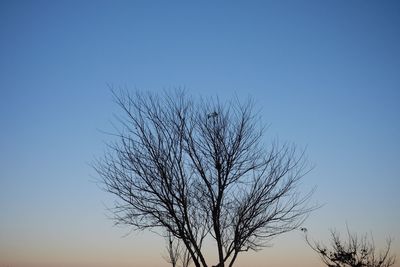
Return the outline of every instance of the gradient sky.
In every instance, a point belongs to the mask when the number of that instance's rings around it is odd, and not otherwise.
[[[97,176],[90,166],[94,157],[103,155],[105,141],[111,138],[101,132],[112,129],[113,113],[117,112],[107,85],[154,91],[184,86],[193,95],[217,96],[226,100],[235,93],[240,97],[252,96],[261,110],[264,121],[271,125],[265,140],[278,138],[307,148],[308,158],[316,167],[303,181],[304,192],[317,185],[313,201],[325,205],[313,213],[305,224],[314,239],[328,242],[329,229],[345,230],[346,224],[357,233],[372,232],[377,246],[381,246],[389,235],[394,238],[393,250],[398,256],[396,267],[400,265],[400,1],[222,1],[205,3],[161,1],[2,1],[0,7],[0,267],[126,267],[168,267],[162,257],[164,246],[162,238],[147,232],[127,234],[130,229],[117,227],[107,217],[105,206],[112,203],[112,198],[100,190],[94,181]],[[269,267],[322,266],[318,258],[306,245],[300,233],[292,232],[274,240],[273,246],[256,253],[248,253],[239,259],[237,266]],[[211,258],[216,246],[210,245],[209,249]]]

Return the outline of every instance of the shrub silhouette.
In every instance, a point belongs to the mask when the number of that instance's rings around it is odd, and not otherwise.
[[[327,247],[327,246],[317,242],[311,242],[308,236],[308,232],[306,228],[300,228],[305,234],[306,242],[314,251],[318,253],[322,261],[329,267],[388,267],[394,265],[395,261],[395,256],[390,254],[391,245],[391,241],[390,237],[387,241],[385,249],[379,253],[376,253],[373,237],[366,234],[360,237],[355,234],[350,232],[347,227],[347,240],[343,241],[340,236],[336,231],[331,231],[331,247]]]

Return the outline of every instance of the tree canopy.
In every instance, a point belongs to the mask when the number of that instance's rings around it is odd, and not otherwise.
[[[232,266],[240,253],[250,250],[258,250],[275,236],[298,228],[312,209],[308,204],[310,193],[302,195],[298,191],[299,180],[310,170],[303,151],[299,153],[294,145],[272,142],[267,146],[264,142],[265,128],[254,110],[252,100],[242,102],[236,99],[221,103],[218,98],[196,99],[189,96],[183,91],[178,91],[155,94],[139,92],[132,94],[125,92],[114,93],[116,102],[123,111],[123,115],[116,118],[119,124],[116,142],[109,144],[109,148],[105,156],[96,162],[95,167],[106,190],[116,196],[114,211],[116,223],[130,225],[137,229],[161,229],[181,241],[195,266],[210,266],[202,250],[203,242],[206,237],[210,237],[215,243],[218,251],[218,261],[215,266]]]

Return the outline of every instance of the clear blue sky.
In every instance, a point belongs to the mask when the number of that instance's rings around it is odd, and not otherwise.
[[[303,181],[304,190],[318,186],[313,200],[326,205],[311,215],[305,225],[315,239],[326,241],[329,229],[336,228],[342,231],[346,225],[358,232],[372,232],[378,245],[390,234],[394,239],[393,250],[400,257],[400,4],[396,1],[223,1],[203,3],[174,1],[2,1],[0,7],[0,266],[37,267],[58,266],[62,267],[125,266],[152,267],[168,266],[162,259],[163,242],[160,237],[147,233],[135,233],[123,238],[129,229],[113,227],[104,207],[113,200],[93,183],[95,173],[88,164],[103,153],[105,141],[109,139],[101,130],[110,130],[114,111],[118,113],[106,84],[154,91],[183,86],[194,95],[217,95],[226,100],[235,93],[240,97],[254,96],[266,123],[271,124],[266,140],[278,137],[307,148],[309,159],[317,166]],[[299,233],[291,233],[274,240],[274,246],[258,253],[244,256],[237,266],[266,267],[321,266],[317,257],[305,244]]]

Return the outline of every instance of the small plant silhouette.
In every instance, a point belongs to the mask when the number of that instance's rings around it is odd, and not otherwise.
[[[368,238],[367,234],[360,237],[353,233],[351,233],[347,228],[347,241],[343,241],[340,236],[336,231],[331,231],[331,247],[329,248],[325,245],[315,242],[311,242],[308,236],[308,232],[306,228],[299,228],[305,234],[306,242],[314,251],[318,253],[323,262],[329,267],[388,267],[394,265],[395,261],[395,256],[390,254],[391,244],[391,239],[389,238],[386,244],[386,248],[377,255],[376,252],[373,237]]]

